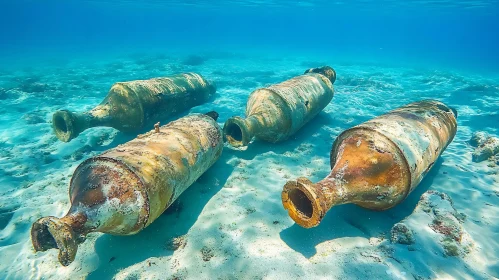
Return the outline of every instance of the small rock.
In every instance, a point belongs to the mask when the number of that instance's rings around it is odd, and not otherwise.
[[[480,162],[486,160],[495,155],[499,153],[499,138],[495,137],[488,137],[486,141],[479,145],[475,150],[472,155],[472,158],[473,162]]]
[[[382,238],[372,237],[369,240],[369,244],[373,246],[378,246],[376,245],[382,244],[380,243],[384,240]]]
[[[407,217],[402,222],[395,224],[391,231],[391,243],[409,244],[407,247],[410,252],[416,250],[413,244],[418,240],[418,236],[425,239],[425,242],[433,242],[441,246],[443,253],[447,256],[462,256],[470,252],[474,245],[472,238],[465,230],[462,225],[467,216],[458,212],[454,207],[452,199],[445,193],[430,190],[423,194],[413,213]],[[432,234],[428,235],[428,228],[438,234]],[[422,225],[409,228],[409,225],[417,225]]]
[[[414,239],[412,231],[404,224],[402,223],[397,223],[392,227],[391,232],[391,242],[394,243],[404,244],[408,245],[413,244],[415,240]]]
[[[251,208],[247,208],[246,211],[247,214],[251,214],[255,212],[257,210],[253,207],[249,207]]]
[[[202,257],[204,261],[209,261],[214,255],[213,250],[210,248],[206,246],[204,246],[201,250]]]
[[[460,242],[461,241],[462,233],[460,226],[457,224],[455,224],[455,218],[446,216],[437,216],[434,220],[432,224],[430,224],[430,228],[436,232],[437,232],[444,235],[449,238],[458,242]]]
[[[166,243],[165,247],[167,250],[174,251],[180,248],[181,249],[183,249],[186,245],[187,241],[186,239],[186,235],[182,235],[171,239],[171,240]]]
[[[477,147],[484,143],[488,137],[488,133],[482,131],[478,131],[474,133],[473,134],[470,140],[469,139],[469,144],[474,147]]]
[[[444,250],[446,256],[459,256],[460,252],[459,248],[457,244],[451,240],[444,240],[442,243]]]
[[[429,215],[433,216],[433,220],[429,226],[433,231],[442,235],[440,242],[444,250],[445,256],[457,256],[468,253],[470,248],[473,246],[471,239],[462,226],[462,224],[466,217],[467,216],[462,213],[457,212],[450,197],[447,194],[435,191],[427,191],[422,197],[418,205],[428,205],[432,210]]]

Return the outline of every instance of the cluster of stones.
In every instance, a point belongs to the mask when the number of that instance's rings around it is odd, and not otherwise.
[[[472,155],[472,160],[475,162],[480,162],[489,159],[491,159],[495,161],[499,161],[499,159],[497,156],[499,153],[499,137],[489,136],[486,132],[480,131],[474,133],[469,141],[469,144],[476,148]]]
[[[446,256],[460,256],[469,253],[473,245],[470,237],[462,227],[466,215],[457,212],[450,197],[444,193],[436,191],[427,191],[422,196],[417,206],[412,215],[408,217],[401,222],[394,225],[391,231],[391,242],[395,243],[408,245],[416,243],[415,232],[425,235],[425,231],[421,231],[421,228],[415,229],[410,229],[408,220],[415,214],[426,213],[429,217],[431,222],[427,226],[441,236],[439,242],[443,249]]]

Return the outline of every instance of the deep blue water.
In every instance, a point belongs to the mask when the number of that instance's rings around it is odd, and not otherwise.
[[[0,42],[1,59],[14,59],[27,58],[28,64],[41,58],[55,57],[62,59],[85,55],[106,55],[139,50],[179,50],[200,51],[213,50],[236,51],[254,51],[279,53],[310,52],[356,61],[381,61],[406,64],[438,65],[485,73],[499,71],[499,38],[498,1],[403,1],[336,1],[120,1],[1,1]]]

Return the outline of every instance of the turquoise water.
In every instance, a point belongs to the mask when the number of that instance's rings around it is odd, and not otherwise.
[[[499,136],[499,40],[498,1],[297,1],[75,1],[1,1],[0,12],[0,278],[5,279],[296,279],[411,279],[418,278],[491,279],[499,276],[499,228],[495,220],[499,212],[499,169],[490,162],[475,163],[471,161],[472,148],[467,142],[476,130]],[[91,128],[69,143],[61,143],[53,134],[51,120],[54,111],[64,109],[75,111],[89,110],[101,102],[113,83],[164,76],[181,72],[197,71],[218,84],[215,99],[171,118],[161,120],[162,124],[187,114],[217,110],[221,127],[230,116],[243,116],[247,97],[252,91],[302,74],[305,69],[329,64],[337,73],[334,100],[313,120],[288,141],[276,145],[256,141],[245,152],[226,146],[220,160],[178,199],[176,206],[139,234],[127,237],[93,234],[81,245],[74,263],[66,268],[59,266],[56,251],[34,253],[29,233],[32,222],[43,216],[63,216],[69,207],[68,187],[73,171],[82,161],[134,138],[111,128]],[[389,211],[373,212],[351,205],[340,206],[329,213],[319,227],[307,230],[295,225],[282,207],[280,195],[284,182],[302,175],[317,182],[329,174],[329,151],[336,136],[344,130],[405,104],[427,98],[441,100],[459,111],[457,135],[425,180],[402,204]],[[455,209],[468,217],[462,226],[476,245],[468,255],[456,257],[445,256],[436,235],[413,212],[420,197],[427,189],[445,192],[453,199]],[[416,245],[410,248],[389,242],[390,228],[408,216],[420,222]],[[174,251],[165,249],[165,244],[175,237],[186,235],[186,247]],[[214,255],[208,262],[204,260],[207,250]]]
[[[3,14],[0,19],[2,50],[2,57],[14,59],[25,58],[28,65],[42,58],[53,58],[55,62],[87,55],[108,56],[118,53],[181,50],[193,52],[212,50],[273,53],[294,55],[294,52],[319,54],[352,61],[382,61],[392,63],[449,66],[483,72],[498,70],[499,61],[497,32],[499,27],[496,17],[499,6],[498,1],[403,1],[386,1],[360,1],[338,2],[322,1],[299,1],[295,3],[288,1],[207,1],[200,2],[162,1],[78,1],[18,1],[2,2]]]

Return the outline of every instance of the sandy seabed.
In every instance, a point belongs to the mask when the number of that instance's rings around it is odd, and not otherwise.
[[[350,63],[322,57],[287,56],[283,58],[221,53],[209,53],[185,60],[186,55],[137,53],[106,60],[71,60],[55,65],[20,67],[0,71],[0,279],[349,279],[489,279],[499,277],[499,225],[494,219],[499,216],[499,167],[490,161],[473,163],[471,159],[473,148],[467,142],[475,131],[482,130],[494,135],[499,135],[499,78],[428,68],[397,67],[376,63]],[[215,110],[220,114],[218,121],[221,126],[231,115],[243,116],[247,96],[254,90],[301,74],[308,68],[327,64],[335,68],[338,76],[333,100],[320,114],[286,142],[271,144],[255,140],[245,150],[226,146],[220,159],[159,218],[145,230],[133,236],[113,236],[93,232],[80,247],[75,261],[66,268],[58,263],[56,250],[34,253],[29,233],[32,222],[43,216],[63,216],[69,208],[68,187],[72,172],[84,160],[137,136],[102,127],[87,130],[69,144],[58,141],[51,129],[51,115],[57,109],[79,111],[91,109],[101,101],[114,82],[158,77],[181,72],[196,71],[217,83],[217,94],[211,101],[174,117]],[[344,130],[402,105],[427,98],[440,100],[458,110],[458,131],[454,140],[415,191],[398,207],[382,212],[369,211],[354,205],[343,205],[332,208],[318,227],[306,230],[295,224],[282,207],[281,190],[286,181],[304,176],[316,183],[330,172],[329,153],[335,137]],[[436,211],[425,211],[420,199],[427,190],[445,193],[451,201],[429,202],[430,206],[447,208],[459,214],[459,227],[465,237],[455,250],[453,257],[444,243],[446,236],[431,226]],[[413,244],[392,243],[392,227],[401,221],[412,231]]]

